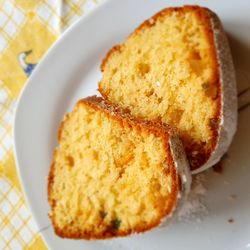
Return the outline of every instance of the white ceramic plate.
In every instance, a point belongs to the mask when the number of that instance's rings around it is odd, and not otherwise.
[[[250,131],[250,108],[241,112],[239,116],[239,126],[237,134],[230,149],[223,174],[219,175],[210,170],[206,174],[207,191],[204,197],[208,211],[198,223],[196,219],[186,222],[176,222],[165,229],[127,238],[104,241],[64,240],[54,234],[48,215],[50,209],[47,200],[47,178],[53,149],[56,145],[57,129],[65,112],[70,111],[77,100],[96,93],[97,83],[101,76],[99,68],[100,62],[109,48],[125,39],[130,32],[144,20],[163,8],[169,6],[185,5],[187,1],[167,0],[110,0],[103,3],[66,32],[60,40],[53,47],[34,72],[23,92],[16,112],[14,133],[16,158],[23,187],[28,201],[39,228],[49,246],[54,249],[140,249],[147,250],[158,249],[221,250],[228,249],[237,250],[250,248]],[[229,36],[238,76],[238,85],[239,91],[250,85],[250,2],[246,0],[229,1],[225,0],[195,1],[188,2],[209,7],[219,15]],[[240,97],[240,106],[244,105],[249,97],[249,92]],[[231,194],[237,195],[234,201],[228,199]],[[228,219],[234,217],[234,223],[228,223]]]

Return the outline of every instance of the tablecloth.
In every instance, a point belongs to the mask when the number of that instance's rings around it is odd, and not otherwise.
[[[18,97],[28,77],[30,76],[42,57],[48,49],[68,27],[83,15],[98,4],[98,0],[0,0],[0,249],[31,249],[42,250],[47,248],[41,237],[36,224],[32,217],[23,195],[21,185],[19,181],[13,154],[13,139],[12,134],[13,118]]]

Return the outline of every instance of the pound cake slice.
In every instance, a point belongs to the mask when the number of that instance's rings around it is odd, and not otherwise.
[[[162,224],[174,211],[186,195],[190,187],[189,167],[185,155],[184,149],[174,130],[163,124],[138,120],[118,108],[110,106],[101,98],[93,96],[79,101],[72,112],[66,115],[59,131],[59,146],[55,150],[52,164],[48,180],[48,197],[52,210],[50,215],[56,234],[62,237],[81,239],[99,239],[120,236],[124,236],[145,231]]]
[[[124,108],[129,109],[134,116],[150,120],[157,119],[174,126],[178,129],[185,148],[191,169],[195,174],[215,164],[227,150],[231,142],[236,129],[237,117],[237,105],[235,75],[230,51],[226,36],[218,17],[209,9],[197,6],[185,6],[176,8],[168,8],[161,11],[138,27],[128,38],[125,43],[114,47],[109,51],[101,66],[103,76],[99,86],[99,90],[103,97],[113,104],[117,104]]]

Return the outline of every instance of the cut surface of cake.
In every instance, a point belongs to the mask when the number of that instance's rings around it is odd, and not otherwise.
[[[94,96],[79,101],[72,112],[66,115],[60,127],[58,136],[59,146],[55,149],[51,168],[48,180],[48,197],[51,208],[50,215],[56,234],[62,237],[81,239],[100,239],[126,235],[143,232],[164,223],[165,219],[171,216],[186,195],[190,187],[190,176],[188,164],[182,144],[174,130],[168,126],[161,123],[140,120],[134,118],[128,113],[116,107],[108,105],[102,98]]]
[[[217,163],[229,147],[236,129],[237,117],[237,102],[234,70],[228,42],[219,19],[213,12],[208,9],[197,6],[185,6],[181,7],[164,9],[138,27],[128,38],[126,42],[112,48],[104,59],[101,66],[103,76],[99,85],[99,91],[109,102],[130,110],[131,114],[137,117],[150,120],[159,119],[163,122],[172,125],[178,129],[185,148],[191,169],[195,174]]]

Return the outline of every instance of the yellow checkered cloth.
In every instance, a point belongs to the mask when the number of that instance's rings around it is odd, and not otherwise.
[[[63,31],[85,13],[97,5],[97,0],[0,0],[0,249],[31,249],[42,250],[47,248],[40,235],[37,227],[25,202],[19,180],[17,175],[15,163],[13,156],[13,143],[12,134],[13,116],[18,96],[28,77],[46,51],[57,39]]]

